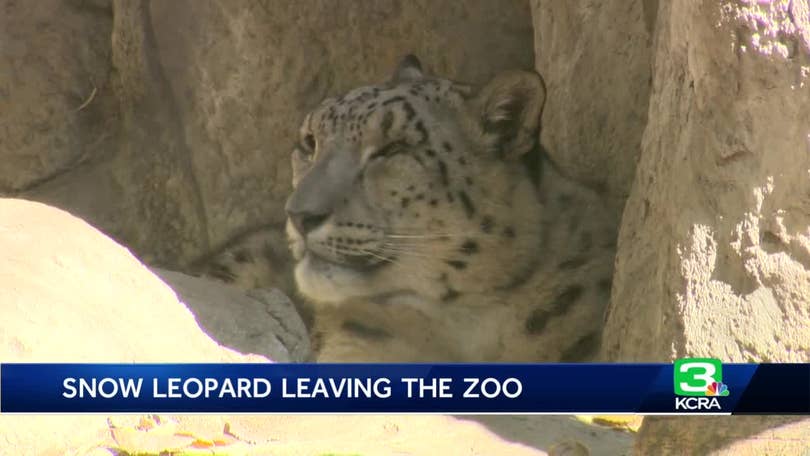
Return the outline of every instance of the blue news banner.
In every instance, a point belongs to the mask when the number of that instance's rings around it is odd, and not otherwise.
[[[810,414],[810,364],[725,364],[710,358],[690,358],[670,364],[0,364],[0,413],[299,413],[612,413],[667,414],[694,413],[733,414]]]

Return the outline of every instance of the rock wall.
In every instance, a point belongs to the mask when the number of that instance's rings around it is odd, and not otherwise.
[[[607,325],[605,348],[610,359],[641,361],[693,355],[711,355],[727,360],[750,362],[810,360],[810,168],[810,35],[807,1],[759,3],[725,1],[717,2],[661,4],[657,24],[653,88],[638,170],[622,221],[613,298],[613,310]]]
[[[0,157],[12,165],[0,169],[0,194],[22,196],[63,207],[85,218],[154,263],[180,267],[252,229],[283,223],[283,203],[291,185],[288,155],[304,112],[324,97],[358,84],[386,79],[401,56],[415,51],[430,70],[472,82],[482,82],[501,69],[532,67],[532,28],[529,5],[525,0],[445,2],[387,0],[361,3],[308,0],[293,3],[279,0],[243,1],[106,1],[52,0],[36,9],[19,0],[0,0],[0,102],[14,109],[0,109]]]
[[[108,79],[111,68],[109,38],[113,27],[109,4],[87,2],[81,4],[59,0],[45,0],[36,9],[23,1],[3,1],[0,5],[0,119],[0,156],[3,164],[0,168],[0,192],[6,193],[25,189],[52,178],[89,158],[96,152],[95,143],[106,137],[109,129],[101,110],[100,98],[95,98],[99,84]],[[94,104],[83,105],[93,94]]]
[[[555,161],[566,174],[601,191],[611,205],[618,219],[630,189],[641,147],[641,140],[647,117],[651,72],[652,33],[658,0],[576,0],[570,1],[532,0],[532,11],[535,27],[535,67],[545,78],[548,91],[547,100],[543,115],[541,141]]]
[[[711,356],[738,362],[810,361],[810,46],[810,9],[806,0],[760,2],[741,0],[683,2],[633,1],[573,1],[533,0],[537,68],[545,74],[550,93],[544,116],[543,142],[568,174],[599,185],[621,201],[623,192],[629,191],[621,222],[611,307],[603,340],[604,358],[615,361],[665,361],[684,356]],[[760,454],[760,449],[791,454],[797,449],[795,435],[810,434],[808,422],[791,423],[791,418],[738,418],[646,419],[635,450],[640,454]]]
[[[730,1],[661,2],[655,22],[652,58],[652,88],[637,170],[622,219],[610,312],[603,342],[606,359],[626,361],[663,361],[686,356],[711,356],[734,362],[810,362],[810,165],[810,16],[807,0],[762,2]],[[778,448],[789,454],[790,435],[808,431],[810,422],[784,425],[790,419],[736,418],[732,421],[715,418],[691,419],[646,419],[636,450],[640,454],[724,454],[731,447],[754,454],[757,442],[767,441],[772,451]]]

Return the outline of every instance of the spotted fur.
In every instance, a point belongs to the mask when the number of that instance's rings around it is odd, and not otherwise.
[[[287,230],[295,263],[295,279],[299,292],[315,306],[314,338],[319,344],[320,361],[572,361],[589,359],[598,348],[602,316],[609,298],[615,232],[595,193],[563,177],[538,147],[539,122],[546,92],[541,78],[533,72],[506,72],[479,89],[445,79],[425,76],[416,58],[407,56],[387,83],[355,89],[340,97],[326,99],[305,117],[292,155],[295,188],[287,203]],[[225,269],[237,277],[242,265],[255,255],[236,254]]]

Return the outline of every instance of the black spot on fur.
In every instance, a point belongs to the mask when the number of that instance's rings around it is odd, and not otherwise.
[[[494,227],[495,223],[492,217],[490,216],[484,216],[482,219],[481,225],[480,225],[483,232],[488,234],[491,233]]]
[[[445,263],[446,263],[452,267],[457,270],[462,270],[466,268],[467,264],[466,262],[458,260],[446,260]]]
[[[544,309],[535,309],[530,315],[525,324],[525,329],[527,333],[532,334],[538,334],[542,332],[547,324],[548,320],[554,315],[552,313]]]
[[[420,144],[425,142],[428,141],[429,137],[428,133],[426,129],[421,121],[417,121],[415,125],[415,129],[420,133],[421,137],[419,141],[416,143]]]
[[[514,229],[510,226],[506,226],[503,231],[503,235],[508,238],[515,238],[516,234]]]
[[[577,340],[577,341],[565,350],[560,356],[559,362],[574,362],[586,360],[589,356],[595,352],[599,346],[600,342],[600,338],[598,332],[591,332]]]
[[[438,200],[436,199],[431,199],[429,202],[430,206],[435,207],[439,206],[438,205]]]
[[[403,209],[407,208],[410,203],[410,199],[408,198],[403,198],[401,201],[401,206]]]
[[[438,165],[442,182],[444,186],[448,186],[449,184],[449,179],[448,172],[446,164],[442,160],[438,160]]]
[[[403,102],[403,108],[405,112],[406,116],[406,120],[409,122],[413,119],[415,115],[415,111],[411,104],[407,102]]]
[[[377,328],[368,327],[354,320],[345,320],[342,325],[342,329],[360,337],[367,339],[379,341],[388,339],[392,337],[387,331]]]
[[[465,212],[468,218],[472,218],[476,211],[475,207],[466,192],[460,190],[458,193],[459,198],[464,206]]]
[[[463,157],[459,157],[458,159],[458,163],[463,166],[467,164],[466,159]]]
[[[442,145],[445,150],[445,151],[450,152],[453,150],[451,145],[447,142],[443,142]]]
[[[530,334],[538,334],[542,332],[550,319],[564,314],[568,309],[583,293],[583,288],[579,285],[571,285],[556,297],[550,306],[535,309],[530,315],[525,324],[526,331]]]
[[[402,101],[406,101],[406,99],[402,96],[395,96],[393,97],[388,99],[382,102],[381,106],[385,106],[389,104],[398,102]]]
[[[436,154],[434,150],[432,149],[427,149],[425,153],[428,157],[435,157]]]
[[[477,253],[479,250],[479,246],[475,241],[471,240],[466,240],[462,245],[460,249],[461,252],[467,255],[471,255]]]
[[[584,291],[582,285],[571,285],[564,290],[555,300],[553,304],[554,307],[564,311],[580,297]]]
[[[381,125],[382,131],[383,129],[384,134],[387,134],[390,129],[393,125],[394,117],[393,113],[389,111],[390,112],[386,112],[383,118]]]

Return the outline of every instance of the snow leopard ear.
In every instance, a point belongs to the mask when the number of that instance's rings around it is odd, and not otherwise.
[[[407,54],[400,62],[391,79],[392,82],[400,82],[416,80],[423,78],[424,74],[423,73],[421,64],[418,58],[412,54]]]
[[[546,88],[542,78],[538,73],[527,71],[509,71],[496,76],[474,97],[473,102],[480,118],[482,130],[492,140],[494,148],[505,158],[517,158],[529,151],[535,146],[539,138],[540,119],[546,96]]]

